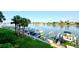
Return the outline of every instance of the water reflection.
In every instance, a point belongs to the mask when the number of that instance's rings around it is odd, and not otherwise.
[[[76,28],[79,28],[79,25],[76,25]]]
[[[70,26],[68,25],[64,27],[66,28],[64,29],[69,30]]]
[[[42,30],[46,33],[51,32],[49,31],[53,31],[55,33],[62,33],[64,31],[69,31],[73,33],[74,34],[79,37],[79,26],[74,26],[66,25],[62,25],[50,24],[30,24],[29,27],[36,29]]]
[[[64,29],[70,30],[68,29],[72,26],[68,25],[62,25],[50,24],[31,24],[34,26],[43,26],[54,27],[55,28],[56,27],[60,27],[61,29],[66,28]],[[77,28],[79,28],[79,26],[74,26]]]

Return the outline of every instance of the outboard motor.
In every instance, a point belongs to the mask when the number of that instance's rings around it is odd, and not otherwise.
[[[56,36],[56,44],[58,42],[60,33],[59,32]]]
[[[63,41],[63,35],[59,33],[58,34],[56,37],[56,43],[59,42],[60,42],[60,45]]]

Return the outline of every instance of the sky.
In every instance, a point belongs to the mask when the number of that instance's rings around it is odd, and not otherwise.
[[[79,11],[2,11],[5,17],[7,22],[12,21],[10,20],[14,17],[12,16],[19,15],[22,17],[24,17],[29,19],[33,22],[47,22],[58,21],[62,20],[63,21],[69,20],[70,21],[79,21]]]

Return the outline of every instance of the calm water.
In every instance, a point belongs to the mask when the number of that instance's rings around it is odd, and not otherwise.
[[[40,25],[30,24],[29,27],[32,28],[42,30],[46,33],[51,32],[51,31],[55,33],[55,34],[64,32],[65,31],[70,31],[71,33],[76,35],[76,37],[79,37],[79,27],[75,26],[63,26],[65,27],[58,26],[54,26],[44,25]]]

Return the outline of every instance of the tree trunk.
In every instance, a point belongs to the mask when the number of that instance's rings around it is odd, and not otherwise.
[[[24,34],[25,30],[24,32],[25,27],[23,27],[23,31],[22,35],[24,36]]]
[[[25,27],[23,29],[23,34],[24,36],[24,31]]]
[[[18,35],[20,35],[20,25],[18,25]]]
[[[15,34],[17,34],[17,29],[16,31],[17,25],[15,23]]]

